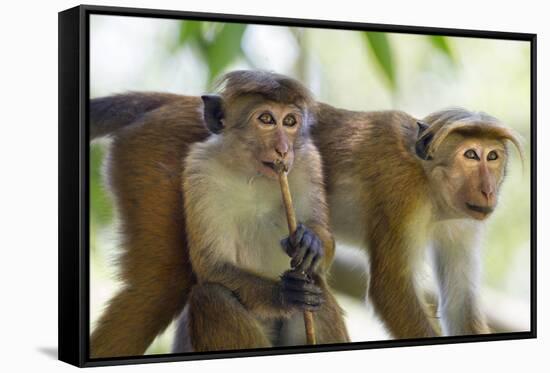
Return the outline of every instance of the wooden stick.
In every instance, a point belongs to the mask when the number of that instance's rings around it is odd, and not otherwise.
[[[289,232],[291,236],[297,229],[297,223],[289,187],[286,170],[282,162],[276,163],[276,164],[281,190],[286,213]],[[312,311],[304,311],[304,320],[307,344],[312,345],[316,344],[313,316]]]

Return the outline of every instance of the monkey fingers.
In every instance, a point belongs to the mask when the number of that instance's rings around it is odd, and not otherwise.
[[[291,265],[294,265],[295,269],[299,271],[302,271],[310,275],[316,272],[319,267],[323,254],[323,249],[321,241],[313,232],[310,236],[311,238],[311,242],[308,242],[299,247],[298,253],[291,262]]]
[[[310,275],[316,272],[319,267],[323,254],[323,249],[321,241],[315,233],[302,224],[299,224],[296,232],[289,237],[281,241],[281,244],[288,255],[292,257],[291,266],[299,271],[308,273]]]
[[[298,246],[302,239],[307,229],[302,223],[299,223],[296,229],[296,231],[289,236],[281,240],[281,244],[286,253],[291,257],[295,257]]]
[[[284,305],[289,306],[296,307],[301,310],[315,311],[319,310],[324,301],[323,292],[321,288],[309,281],[307,276],[294,270],[285,272],[281,279],[281,291],[282,301]]]

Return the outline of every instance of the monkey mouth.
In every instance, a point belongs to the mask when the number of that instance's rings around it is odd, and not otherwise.
[[[494,211],[494,207],[487,206],[483,206],[475,205],[468,203],[466,203],[467,208],[473,211],[487,215],[493,212]]]
[[[261,166],[259,170],[260,173],[272,179],[278,179],[281,166],[282,167],[284,167],[285,171],[288,171],[289,165],[285,164],[280,163],[282,162],[272,161],[261,161]]]
[[[275,162],[263,161],[262,160],[262,164],[266,167],[272,169],[274,171],[276,171],[276,167]]]
[[[275,163],[276,162],[266,161],[262,161],[260,162],[261,166],[258,170],[259,173],[271,179],[276,179],[278,178],[277,167]]]

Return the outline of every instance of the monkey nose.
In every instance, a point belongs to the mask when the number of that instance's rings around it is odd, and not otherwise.
[[[481,192],[488,202],[491,204],[494,198],[494,194],[493,190],[489,189],[487,190],[481,190]]]
[[[288,154],[288,146],[279,146],[275,148],[275,152],[282,158],[280,159],[285,159],[287,154]]]

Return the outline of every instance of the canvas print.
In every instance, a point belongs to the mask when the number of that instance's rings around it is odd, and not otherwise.
[[[522,40],[323,28],[137,16],[90,14],[89,19],[89,337],[89,357],[94,359],[166,354],[203,354],[219,352],[273,350],[309,346],[335,346],[378,341],[433,340],[531,331],[531,194],[531,43]]]

